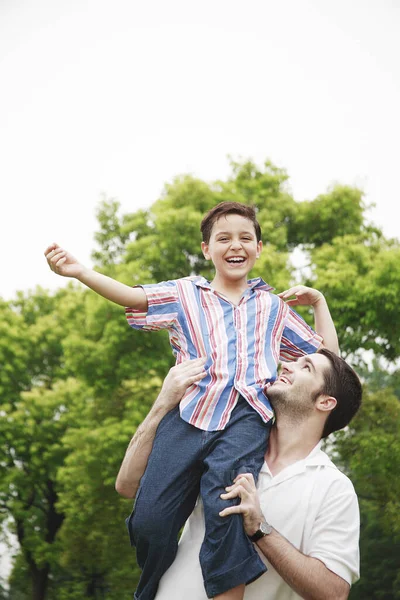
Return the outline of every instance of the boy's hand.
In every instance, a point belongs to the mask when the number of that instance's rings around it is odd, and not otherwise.
[[[83,270],[83,266],[78,262],[76,258],[59,246],[58,244],[54,243],[47,248],[44,253],[49,266],[52,271],[61,276],[78,278]]]
[[[283,300],[290,306],[302,305],[313,306],[322,299],[324,298],[323,294],[319,291],[315,289],[302,285],[298,285],[285,290],[277,295]],[[295,296],[295,298],[290,299],[291,296]]]

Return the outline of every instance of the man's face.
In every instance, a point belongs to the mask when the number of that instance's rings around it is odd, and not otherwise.
[[[234,214],[229,214],[218,219],[214,224],[211,233],[210,239],[208,244],[202,242],[202,249],[205,257],[213,262],[217,273],[224,278],[237,280],[247,276],[253,267],[255,262],[261,251],[262,247],[262,242],[257,242],[256,233],[252,221],[240,215]]]
[[[319,353],[302,357],[294,362],[282,363],[280,373],[278,378],[275,382],[268,390],[268,397],[277,413],[284,412],[287,414],[305,414],[313,410],[315,400],[324,384],[324,372],[330,368],[330,360],[325,356]]]

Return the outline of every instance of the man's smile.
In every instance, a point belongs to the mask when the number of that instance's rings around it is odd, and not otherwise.
[[[277,382],[281,382],[288,385],[290,385],[293,383],[284,375],[280,375],[277,381]]]

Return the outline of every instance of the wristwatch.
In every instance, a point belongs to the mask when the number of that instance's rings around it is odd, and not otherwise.
[[[265,521],[261,521],[259,525],[259,529],[252,535],[248,536],[251,541],[255,542],[268,535],[271,534],[271,533],[273,529],[271,525]]]

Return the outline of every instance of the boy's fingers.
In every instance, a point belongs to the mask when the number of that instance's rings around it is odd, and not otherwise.
[[[298,285],[290,288],[278,294],[279,297],[284,298],[289,297],[293,295],[296,295],[300,293],[304,290],[304,286],[302,286]]]
[[[50,259],[50,262],[54,265],[56,265],[60,258],[65,257],[65,253],[66,254],[64,251],[60,250],[61,251],[57,251]]]
[[[46,248],[45,252],[44,253],[46,257],[50,252],[56,248],[57,248],[57,244],[55,243],[52,244]]]

